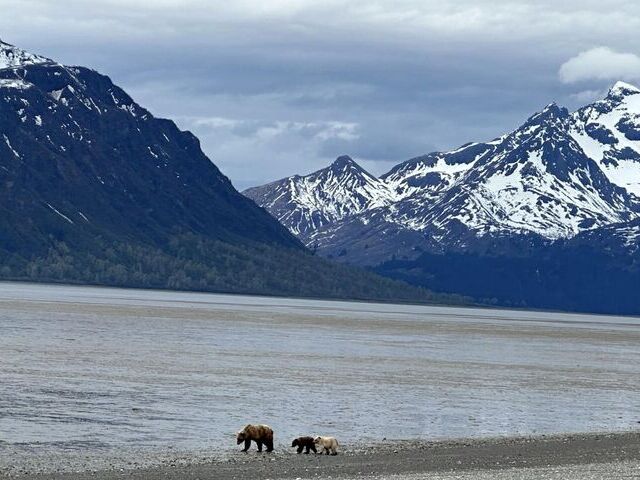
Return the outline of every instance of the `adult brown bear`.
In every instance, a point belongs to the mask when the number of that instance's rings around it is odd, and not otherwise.
[[[267,447],[267,452],[271,452],[273,449],[273,431],[268,425],[255,425],[249,424],[237,433],[237,443],[238,445],[244,442],[244,447],[243,452],[247,452],[250,447],[252,440],[256,442],[258,450],[261,453],[263,444]]]

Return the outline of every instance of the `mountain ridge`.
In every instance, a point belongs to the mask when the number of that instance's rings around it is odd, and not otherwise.
[[[2,42],[0,46],[0,265],[0,278],[10,279],[296,296],[421,301],[438,301],[447,298],[357,269],[337,265],[312,255],[289,231],[253,202],[235,190],[228,178],[207,158],[194,134],[179,129],[173,121],[155,117],[106,76],[84,66],[69,67]]]
[[[204,155],[196,138],[189,132],[182,132],[169,120],[157,119],[103,75],[83,67],[66,67],[49,60],[32,62],[33,55],[21,54],[27,61],[0,70],[1,122],[0,152],[5,159],[1,175],[21,181],[13,196],[7,192],[5,207],[20,198],[20,203],[9,209],[13,215],[21,211],[27,217],[53,215],[62,230],[74,229],[92,234],[92,225],[104,225],[110,232],[138,237],[145,240],[157,240],[165,229],[180,228],[222,237],[238,234],[259,240],[261,234],[294,248],[297,242],[274,225],[261,213],[237,195],[230,182]],[[252,224],[229,223],[237,204],[242,205],[242,214],[252,216]],[[139,218],[137,227],[128,222],[127,214]],[[186,202],[198,203],[197,218]],[[224,209],[212,207],[212,201],[226,205]],[[170,198],[165,192],[171,190],[178,199]],[[34,235],[23,235],[24,239],[34,240]]]
[[[259,187],[247,189],[242,193],[270,212],[281,212],[280,219],[286,222],[291,232],[303,237],[308,233],[353,214],[387,203],[393,196],[380,181],[357,164],[354,160],[347,156],[341,156],[327,167],[303,176],[297,175]]]
[[[370,198],[362,207],[302,232],[290,229],[286,208],[274,210],[268,201],[275,185],[281,192],[286,190],[288,179],[272,182],[268,188],[258,187],[262,197],[254,197],[255,188],[243,192],[269,211],[306,244],[315,247],[322,254],[358,264],[374,265],[398,255],[412,257],[423,251],[438,252],[479,248],[483,250],[496,239],[521,236],[543,243],[572,237],[586,231],[613,223],[629,221],[640,216],[640,199],[636,185],[640,183],[640,137],[640,90],[624,81],[613,85],[604,99],[573,112],[552,103],[530,117],[517,129],[494,140],[483,143],[469,143],[448,152],[435,152],[402,162],[376,179],[378,199]],[[330,204],[306,206],[308,214],[332,208]],[[374,256],[371,252],[372,244],[389,244]],[[316,196],[330,202],[329,196],[316,192]],[[299,208],[292,196],[289,208]],[[495,238],[484,241],[487,236]]]
[[[440,292],[454,292],[484,304],[523,308],[538,308],[614,314],[640,314],[637,292],[640,276],[640,88],[619,81],[611,87],[604,98],[571,112],[553,102],[529,117],[516,129],[488,142],[472,142],[447,152],[434,152],[403,161],[378,178],[379,191],[392,192],[385,204],[371,199],[365,208],[297,235],[299,239],[325,257],[367,267],[383,275]],[[287,211],[275,211],[254,197],[288,228]],[[272,184],[286,191],[286,179]],[[263,198],[269,199],[274,190],[262,190]],[[316,192],[318,198],[332,199]]]

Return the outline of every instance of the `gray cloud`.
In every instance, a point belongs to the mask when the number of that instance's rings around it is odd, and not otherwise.
[[[209,156],[241,188],[295,173],[305,173],[323,166],[340,153],[351,154],[376,174],[385,171],[395,162],[436,149],[451,148],[468,141],[490,139],[516,126],[532,113],[553,100],[573,108],[592,99],[617,77],[628,72],[606,62],[604,75],[591,75],[575,67],[585,53],[604,46],[612,51],[640,55],[640,3],[628,0],[567,0],[563,2],[548,0],[236,0],[232,2],[205,0],[157,0],[142,2],[123,0],[0,0],[0,37],[68,64],[82,64],[106,73],[155,114],[176,119],[181,127],[195,131]]]

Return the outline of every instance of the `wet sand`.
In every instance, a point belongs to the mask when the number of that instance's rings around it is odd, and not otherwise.
[[[457,440],[436,442],[409,441],[405,442],[388,442],[357,448],[346,447],[338,456],[306,455],[279,450],[270,454],[253,451],[246,454],[238,452],[224,459],[198,464],[182,464],[180,459],[168,460],[167,464],[160,467],[145,469],[102,471],[91,471],[79,473],[21,474],[15,473],[9,476],[26,480],[111,480],[120,479],[143,480],[183,480],[210,479],[225,480],[251,478],[256,479],[307,479],[320,478],[413,480],[430,479],[564,479],[607,479],[636,478],[640,475],[640,432],[623,433],[543,436],[514,438]]]

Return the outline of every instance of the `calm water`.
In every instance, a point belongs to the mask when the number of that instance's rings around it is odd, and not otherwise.
[[[235,449],[234,432],[248,422],[265,422],[274,428],[280,446],[299,434],[334,434],[345,444],[359,440],[434,438],[627,429],[637,428],[640,417],[640,319],[524,312],[313,301],[251,297],[0,283],[0,456],[15,445],[38,451],[126,452],[130,448],[156,450],[171,448],[186,450],[221,446]]]

